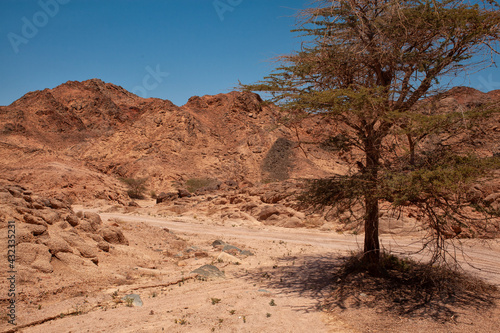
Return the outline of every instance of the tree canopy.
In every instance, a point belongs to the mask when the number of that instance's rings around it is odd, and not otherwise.
[[[377,265],[380,253],[379,234],[379,204],[381,200],[390,201],[394,207],[411,204],[419,208],[426,216],[438,242],[443,240],[443,225],[449,223],[464,224],[466,220],[461,200],[457,197],[472,180],[483,174],[484,170],[498,167],[498,161],[479,159],[473,156],[460,156],[448,151],[427,152],[418,162],[415,158],[415,149],[421,139],[430,133],[437,133],[457,122],[453,114],[436,114],[424,101],[436,96],[442,87],[441,81],[464,74],[466,70],[478,70],[494,64],[500,33],[500,15],[496,1],[470,3],[457,0],[434,1],[428,0],[318,0],[314,6],[299,13],[298,33],[304,37],[300,50],[278,58],[279,64],[275,71],[258,83],[243,85],[243,89],[270,93],[274,101],[290,114],[300,118],[309,115],[325,115],[344,125],[341,136],[348,145],[362,151],[363,159],[356,162],[359,171],[314,183],[309,198],[312,202],[335,205],[343,210],[355,204],[362,205],[365,234],[364,259],[367,263]],[[402,159],[394,154],[387,143],[389,136],[404,135],[406,140],[402,149],[411,153]]]

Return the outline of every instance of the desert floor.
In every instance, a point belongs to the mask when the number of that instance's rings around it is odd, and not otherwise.
[[[330,231],[300,228],[292,229],[258,225],[248,221],[213,221],[209,217],[157,216],[151,203],[141,203],[146,209],[128,213],[114,211],[108,207],[73,207],[74,211],[87,210],[98,212],[103,220],[119,224],[130,242],[129,246],[115,246],[110,252],[99,256],[99,273],[68,272],[55,264],[59,276],[39,276],[38,283],[21,284],[22,292],[34,296],[18,305],[18,332],[289,332],[497,332],[500,313],[496,296],[488,307],[480,302],[465,306],[451,302],[431,309],[401,315],[388,310],[387,306],[377,306],[376,295],[362,294],[349,296],[343,307],[333,306],[332,296],[337,284],[331,277],[339,266],[339,258],[360,248],[363,241],[362,235],[346,235]],[[463,268],[492,284],[500,286],[500,245],[497,240],[479,241],[465,241],[458,257],[463,263]],[[394,252],[416,251],[420,247],[419,234],[399,236],[383,236],[382,243],[384,248]],[[157,236],[165,232],[174,235],[189,248],[179,246],[179,253],[166,254]],[[213,264],[225,273],[225,278],[201,278],[190,272],[206,264]],[[217,240],[221,240],[242,250],[250,251],[253,255],[221,256],[221,250],[211,245]],[[138,307],[127,303],[120,298],[132,293],[140,295],[143,305]],[[2,324],[0,331],[13,332],[12,327]],[[441,311],[439,320],[432,316],[433,311]],[[415,254],[414,259],[421,259],[423,254]]]

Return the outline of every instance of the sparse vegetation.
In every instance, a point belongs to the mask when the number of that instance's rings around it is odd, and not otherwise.
[[[144,197],[144,193],[146,190],[145,184],[147,180],[147,178],[120,178],[120,181],[126,184],[129,188],[127,192],[128,196],[132,199],[143,199]]]
[[[129,297],[128,296],[125,300],[126,302],[126,306],[131,307],[133,306],[134,299]]]
[[[211,298],[211,301],[212,305],[216,305],[216,304],[220,303],[221,299],[219,298]]]

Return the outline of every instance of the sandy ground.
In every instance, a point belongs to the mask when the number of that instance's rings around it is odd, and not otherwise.
[[[327,311],[322,305],[333,288],[328,276],[338,257],[359,248],[363,237],[309,229],[284,229],[236,221],[216,222],[200,218],[172,217],[168,218],[134,214],[100,213],[103,219],[117,221],[124,226],[124,231],[131,242],[130,247],[133,251],[141,251],[141,244],[155,243],[154,237],[141,231],[147,224],[161,232],[165,227],[195,248],[206,253],[207,257],[173,258],[164,265],[153,265],[149,268],[138,267],[144,274],[126,284],[114,285],[104,281],[100,287],[89,286],[88,291],[80,294],[48,295],[37,303],[22,307],[23,327],[18,332],[257,332],[496,332],[500,311],[497,306],[486,309],[455,308],[455,318],[443,322],[424,317],[399,316],[382,312],[378,308],[354,307]],[[465,269],[500,287],[500,246],[497,240],[484,242],[468,241],[463,244],[464,255],[459,255]],[[251,252],[255,255],[241,257],[238,264],[217,260],[220,251],[211,246],[217,238]],[[407,252],[419,249],[418,237],[383,237],[382,246],[395,252]],[[225,279],[195,279],[189,272],[205,264],[213,264],[225,273]],[[118,299],[129,293],[140,294],[144,306],[129,306]],[[9,332],[10,327],[2,325],[3,332]],[[473,267],[464,262],[473,263]]]

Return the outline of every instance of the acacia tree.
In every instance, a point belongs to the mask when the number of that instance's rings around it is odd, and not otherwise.
[[[317,202],[335,205],[352,204],[355,199],[362,205],[365,234],[363,261],[378,266],[380,254],[379,233],[379,201],[386,199],[396,204],[420,203],[423,211],[433,208],[441,195],[445,195],[446,186],[455,176],[468,180],[479,174],[461,166],[467,164],[477,171],[482,164],[467,158],[441,157],[435,161],[448,161],[445,173],[428,160],[418,166],[435,176],[439,173],[442,187],[424,186],[425,176],[404,172],[403,168],[388,167],[390,158],[383,142],[397,131],[406,131],[409,148],[414,151],[420,137],[433,126],[438,128],[443,124],[433,120],[433,115],[420,112],[419,103],[439,90],[439,79],[447,75],[458,75],[466,69],[490,65],[500,34],[500,19],[497,2],[488,1],[479,5],[457,0],[318,0],[314,6],[299,13],[300,22],[297,30],[304,38],[300,51],[279,58],[280,66],[262,81],[252,85],[243,85],[243,89],[271,93],[273,100],[289,113],[301,116],[305,114],[326,115],[333,118],[347,129],[341,134],[351,146],[357,147],[364,157],[357,163],[359,172],[330,179],[327,183],[318,183],[313,193]],[[461,212],[456,207],[445,214],[442,210],[436,216],[428,215],[439,226],[447,218]],[[404,187],[411,181],[415,183],[411,190]],[[430,192],[425,195],[415,190]],[[415,164],[414,152],[411,163]]]

